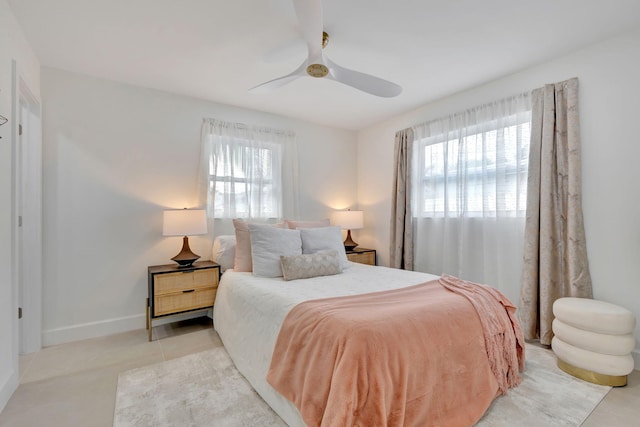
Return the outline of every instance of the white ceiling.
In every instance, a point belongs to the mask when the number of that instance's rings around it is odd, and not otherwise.
[[[265,111],[336,127],[356,130],[450,94],[481,84],[612,36],[640,25],[640,0],[324,0],[324,29],[331,35],[325,52],[333,61],[343,66],[393,81],[404,88],[397,98],[379,98],[326,79],[302,78],[269,94],[249,94],[248,88],[293,71],[306,57],[306,47],[301,37],[291,0],[7,0],[42,65],[247,108]]]

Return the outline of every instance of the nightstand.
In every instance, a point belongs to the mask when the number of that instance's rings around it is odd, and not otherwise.
[[[357,247],[352,250],[347,250],[346,253],[348,260],[353,262],[371,265],[376,265],[376,250],[364,248]]]
[[[217,289],[220,272],[218,264],[210,261],[195,262],[191,267],[180,267],[176,264],[152,266],[148,267],[147,325],[149,341],[152,341],[152,323],[153,319],[212,307],[214,303]]]

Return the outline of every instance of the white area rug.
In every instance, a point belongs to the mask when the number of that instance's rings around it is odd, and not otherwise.
[[[135,427],[190,427],[213,426],[219,427],[287,426],[257,394],[246,380],[237,370],[223,347],[213,349],[157,364],[131,370],[119,375],[117,389],[114,420],[114,426],[121,427],[137,426]]]
[[[580,426],[611,388],[586,382],[571,376],[558,368],[556,364],[556,358],[552,351],[532,345],[526,344],[526,364],[525,371],[521,373],[523,377],[522,383],[517,387],[509,390],[508,394],[495,399],[491,406],[480,421],[475,425],[485,427],[522,426],[531,427],[569,427]]]
[[[224,348],[217,348],[162,363],[128,371],[119,376],[114,419],[114,427],[145,426],[163,427],[184,426],[222,426],[226,427],[253,426],[287,426],[255,392],[244,378],[235,368]],[[579,426],[611,388],[595,385],[573,378],[556,367],[556,360],[553,352],[527,344],[527,363],[523,383],[495,401],[477,425],[484,427],[523,426],[540,427]]]

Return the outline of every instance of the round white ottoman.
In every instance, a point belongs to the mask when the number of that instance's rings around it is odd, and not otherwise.
[[[629,310],[610,303],[591,299],[567,297],[556,300],[553,306],[554,320],[552,326],[554,334],[551,345],[558,359],[558,366],[566,372],[574,376],[593,383],[612,386],[623,386],[627,384],[627,376],[634,368],[634,361],[631,354],[635,344],[633,333],[635,326],[635,316]]]

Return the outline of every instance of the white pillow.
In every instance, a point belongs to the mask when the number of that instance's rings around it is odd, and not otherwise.
[[[283,229],[267,225],[260,225],[248,223],[251,244],[252,266],[253,274],[257,276],[266,277],[279,277],[283,276],[280,260],[280,256],[298,255],[302,253],[302,245],[299,230]]]
[[[312,228],[299,228],[302,242],[302,253],[306,254],[310,254],[322,251],[327,251],[334,250],[338,252],[338,256],[341,262],[343,268],[347,268],[349,265],[344,246],[340,227],[336,226],[328,226],[330,227]]]
[[[321,276],[334,275],[342,272],[341,262],[336,251],[323,251],[312,254],[305,254],[289,256],[281,256],[281,264],[284,280],[288,281],[290,280],[303,279]]]
[[[225,270],[234,268],[234,264],[236,248],[236,235],[220,235],[215,238],[212,251],[212,260],[221,266],[221,272],[224,272]]]

